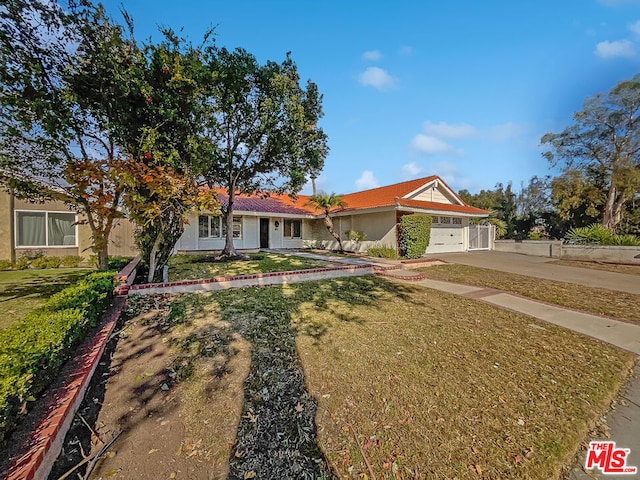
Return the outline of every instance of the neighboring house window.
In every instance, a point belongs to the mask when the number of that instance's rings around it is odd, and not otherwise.
[[[199,238],[224,238],[226,235],[226,224],[221,216],[199,216]],[[233,216],[233,238],[242,238],[242,218]]]
[[[75,213],[59,212],[16,211],[16,228],[17,232],[16,247],[34,247],[77,246],[76,217]]]
[[[452,223],[455,225],[462,225],[462,218],[458,217],[453,217],[452,219]]]
[[[284,238],[301,238],[301,220],[284,219]]]
[[[433,216],[432,219],[432,223],[434,224],[438,224],[439,222],[439,217],[437,216]]]
[[[451,224],[451,217],[440,217],[440,223],[443,224]]]
[[[205,238],[209,237],[210,228],[209,219],[212,217],[204,216],[199,216],[199,237],[201,238]]]

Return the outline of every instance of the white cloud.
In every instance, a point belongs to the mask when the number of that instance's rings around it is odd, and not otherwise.
[[[527,130],[528,126],[510,122],[479,129],[467,123],[451,124],[444,122],[436,123],[427,120],[423,125],[422,132],[414,136],[410,143],[410,151],[417,154],[428,155],[444,154],[462,156],[465,152],[456,146],[456,141],[475,140],[501,143],[515,137],[522,136]]]
[[[423,134],[419,134],[414,136],[411,142],[411,150],[416,153],[428,155],[432,155],[444,153],[450,153],[454,151],[454,149],[451,145],[440,139],[433,136]]]
[[[629,30],[635,34],[638,35],[640,35],[640,20],[637,21],[629,25]]]
[[[424,173],[424,169],[419,165],[415,162],[411,162],[402,166],[401,171],[401,178],[404,180],[414,179],[420,177]]]
[[[356,188],[359,190],[365,190],[379,187],[380,185],[374,174],[371,170],[364,170],[359,178],[355,182]]]
[[[597,44],[595,52],[596,55],[602,58],[627,57],[631,57],[635,55],[635,51],[634,44],[628,40],[619,40],[615,41],[604,41]]]
[[[445,122],[441,122],[437,124],[428,121],[424,123],[423,128],[424,133],[428,135],[444,139],[456,139],[473,137],[478,134],[477,130],[472,126],[464,123],[455,125],[456,124],[449,124]]]
[[[363,72],[358,77],[360,83],[365,86],[371,86],[381,91],[389,90],[395,87],[396,79],[390,75],[387,71],[378,67],[369,67]]]
[[[380,60],[382,56],[379,50],[371,50],[369,51],[365,51],[362,56],[364,60],[371,61],[376,61]]]

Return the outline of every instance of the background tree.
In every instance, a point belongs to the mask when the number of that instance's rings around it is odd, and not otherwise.
[[[501,231],[506,228],[504,235],[509,239],[514,235],[516,228],[515,224],[517,209],[516,194],[512,191],[512,187],[510,183],[505,186],[501,183],[497,183],[494,190],[482,190],[477,194],[470,194],[465,188],[459,192],[459,196],[468,204],[480,208],[493,212],[490,218],[502,221],[496,227]]]
[[[227,202],[222,208],[226,229],[225,246],[220,258],[240,257],[233,246],[233,213],[235,196],[239,194],[298,193],[303,186],[309,173],[321,170],[327,152],[326,135],[316,124],[322,116],[321,99],[315,84],[309,81],[305,88],[301,87],[296,66],[289,56],[281,63],[270,61],[260,66],[254,56],[241,49],[231,51],[209,47],[205,49],[205,62],[208,72],[202,78],[204,97],[203,107],[204,131],[203,137],[209,151],[201,156],[197,173],[202,176],[210,189],[220,186],[226,190]]]
[[[315,195],[311,196],[307,204],[308,205],[313,207],[317,210],[322,211],[324,215],[323,219],[325,226],[330,234],[338,243],[340,252],[343,252],[342,242],[339,234],[335,231],[331,214],[337,210],[345,207],[346,205],[340,196],[334,193],[328,194],[324,192],[320,192]]]
[[[624,216],[626,203],[630,201],[640,189],[640,119],[638,114],[640,107],[640,75],[636,75],[633,79],[621,82],[606,94],[598,94],[586,100],[581,111],[574,113],[574,124],[557,134],[547,133],[542,138],[542,143],[548,145],[550,149],[543,154],[554,166],[561,165],[566,170],[576,170],[587,176],[594,172],[603,175],[606,191],[604,202],[600,208],[601,224],[613,231],[617,229]]]
[[[75,5],[66,12],[53,2],[9,0],[0,10],[0,152],[0,181],[19,197],[34,201],[49,199],[61,200],[81,212],[92,233],[92,248],[102,269],[108,266],[108,239],[113,226],[123,215],[121,211],[122,190],[114,167],[124,158],[114,127],[122,122],[117,106],[126,93],[131,64],[129,42],[123,38],[121,29],[110,22],[101,7],[96,8],[89,4]]]

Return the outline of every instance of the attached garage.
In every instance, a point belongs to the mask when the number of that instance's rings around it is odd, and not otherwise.
[[[426,250],[426,254],[443,253],[465,251],[464,230],[463,219],[458,217],[438,216],[434,216],[431,231],[429,245]]]

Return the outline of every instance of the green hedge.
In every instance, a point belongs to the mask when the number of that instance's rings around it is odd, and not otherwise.
[[[431,216],[423,215],[417,215],[405,215],[400,218],[400,250],[401,256],[411,259],[423,256],[429,243],[432,220]]]
[[[22,407],[45,389],[55,377],[63,363],[71,356],[74,348],[84,338],[89,327],[96,325],[101,315],[109,306],[114,286],[113,280],[114,272],[101,272],[88,275],[77,283],[55,294],[41,307],[35,310],[21,320],[0,331],[0,444],[4,442],[17,420]]]

